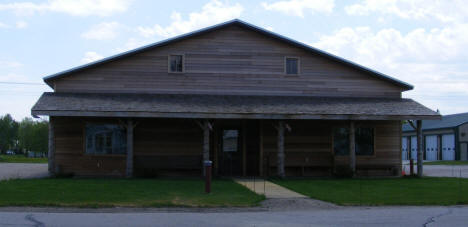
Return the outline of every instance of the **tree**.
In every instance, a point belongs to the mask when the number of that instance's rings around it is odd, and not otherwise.
[[[0,149],[1,153],[6,153],[7,150],[17,146],[18,138],[18,124],[8,113],[0,118]]]
[[[41,153],[46,153],[48,149],[48,121],[35,121],[30,118],[25,118],[19,123],[18,136],[18,144],[19,148],[24,149],[28,151],[40,152]]]

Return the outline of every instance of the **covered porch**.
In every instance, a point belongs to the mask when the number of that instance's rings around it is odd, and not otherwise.
[[[178,95],[91,94],[45,93],[31,111],[33,115],[51,115],[49,166],[52,173],[56,171],[59,165],[62,170],[67,169],[77,172],[82,171],[90,175],[100,175],[99,168],[109,168],[108,172],[127,176],[144,175],[202,175],[202,160],[213,160],[213,174],[223,176],[313,176],[330,175],[337,171],[337,167],[347,166],[354,173],[372,175],[381,173],[396,175],[401,171],[401,121],[408,119],[437,119],[441,116],[411,99],[294,97],[257,96]],[[126,144],[125,155],[105,156],[86,155],[84,150],[86,125],[94,122],[111,122],[125,126]],[[364,127],[373,138],[366,143],[372,145],[372,153],[357,156],[356,133]],[[67,151],[68,147],[57,143],[67,143],[68,136],[63,133],[66,124],[70,132],[70,126],[77,131],[75,137],[76,146],[71,153]],[[337,151],[337,138],[344,140]],[[344,129],[341,134],[336,134],[337,129]],[[88,166],[88,169],[80,169],[79,165]],[[342,150],[346,150],[343,154],[337,155]]]

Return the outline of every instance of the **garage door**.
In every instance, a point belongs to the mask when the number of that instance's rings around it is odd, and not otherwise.
[[[402,137],[402,160],[408,160],[408,138],[406,137]]]
[[[426,156],[426,160],[432,160],[430,161],[437,160],[437,153],[438,148],[437,143],[437,135],[429,135],[431,136],[426,136],[425,147]]]
[[[442,135],[442,159],[445,160],[455,160],[455,139],[454,134],[445,134],[447,135]]]
[[[416,160],[417,160],[417,138],[416,136],[412,136],[411,139],[411,153],[410,155],[411,159]]]

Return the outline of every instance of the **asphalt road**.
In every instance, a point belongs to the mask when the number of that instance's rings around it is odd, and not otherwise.
[[[231,212],[149,212],[103,213],[82,213],[44,212],[40,213],[34,212],[0,212],[0,226],[35,226],[39,227],[46,226],[117,226],[231,226],[466,226],[468,222],[468,206],[458,207],[349,207],[330,210],[288,211],[276,212],[241,212],[237,211]]]

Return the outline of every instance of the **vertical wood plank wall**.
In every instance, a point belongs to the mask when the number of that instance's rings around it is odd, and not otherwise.
[[[402,88],[388,82],[329,59],[237,26],[231,26],[221,30],[215,31],[165,46],[150,50],[92,68],[58,79],[54,82],[56,92],[130,93],[157,93],[220,94],[259,95],[334,96],[357,97],[390,97],[397,98],[401,97]],[[183,54],[185,61],[185,73],[168,73],[168,58],[169,54]],[[300,75],[284,75],[284,62],[285,56],[294,56],[300,58]]]

